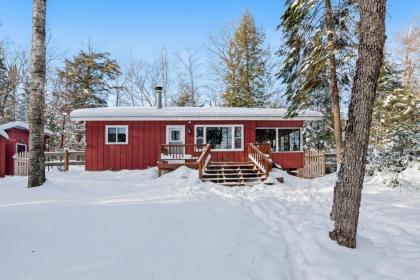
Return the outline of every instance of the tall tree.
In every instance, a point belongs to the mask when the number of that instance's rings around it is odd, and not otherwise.
[[[116,80],[121,73],[120,68],[116,61],[111,59],[109,53],[96,52],[89,46],[87,52],[82,51],[75,57],[71,60],[66,60],[64,68],[59,71],[59,75],[63,80],[63,89],[64,97],[67,101],[65,110],[69,111],[76,108],[81,108],[107,106],[108,96],[115,91],[115,86],[112,82]]]
[[[197,56],[197,51],[190,49],[186,49],[184,54],[180,54],[176,55],[178,62],[177,70],[178,86],[178,91],[174,99],[174,104],[178,106],[190,106],[194,107],[199,105],[199,91],[200,87],[199,83],[200,73],[199,71],[200,63]]]
[[[283,60],[283,64],[278,74],[279,78],[287,85],[285,95],[289,102],[288,115],[293,116],[297,114],[298,110],[314,107],[320,107],[334,128],[336,152],[338,162],[341,159],[342,133],[340,113],[340,98],[339,89],[343,91],[349,88],[352,69],[349,62],[354,56],[355,51],[353,39],[355,26],[353,17],[354,13],[355,1],[351,0],[342,1],[333,7],[330,0],[288,0],[286,9],[277,28],[282,30],[285,40],[285,47],[279,50],[278,54]]]
[[[269,97],[267,93],[268,85],[267,85],[270,78],[270,69],[269,65],[270,51],[265,45],[265,34],[256,27],[253,16],[246,10],[226,49],[226,57],[223,58],[226,66],[226,72],[224,76],[225,90],[223,97],[225,106],[240,107],[264,107],[269,105]]]
[[[330,234],[331,239],[335,240],[341,245],[352,248],[356,248],[356,238],[362,190],[366,164],[366,157],[369,139],[369,133],[372,117],[372,113],[381,65],[383,58],[383,53],[385,38],[385,26],[386,0],[360,0],[360,32],[356,71],[353,82],[351,99],[349,109],[349,118],[346,127],[344,146],[342,161],[334,191],[334,199],[331,217],[335,222],[334,229]]]
[[[44,96],[46,73],[46,42],[45,38],[46,14],[46,0],[33,0],[32,30],[32,49],[31,72],[31,92],[29,118],[29,124],[30,128],[29,135],[29,150],[28,173],[28,187],[36,187],[42,185],[45,181],[44,146],[44,117],[45,101]]]

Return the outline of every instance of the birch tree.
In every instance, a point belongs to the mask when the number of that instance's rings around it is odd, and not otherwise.
[[[45,30],[46,24],[46,0],[33,0],[32,28],[32,43],[31,78],[31,91],[29,117],[29,150],[28,173],[28,187],[34,187],[41,186],[45,181],[44,145],[44,121],[45,99],[44,93],[45,89],[46,69],[46,34]]]

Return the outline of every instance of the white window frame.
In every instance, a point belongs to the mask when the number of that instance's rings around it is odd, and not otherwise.
[[[28,148],[26,144],[22,143],[16,143],[15,148],[16,154],[18,151],[18,145],[25,146],[25,152],[28,152]]]
[[[169,144],[170,136],[169,130],[172,129],[181,129],[181,134],[182,144],[185,144],[185,125],[166,125],[166,144]]]
[[[244,125],[242,124],[230,124],[206,125],[200,125],[198,124],[194,126],[194,143],[197,144],[197,128],[199,127],[203,127],[203,144],[207,144],[206,137],[206,128],[209,127],[214,127],[218,128],[223,127],[230,127],[232,130],[232,149],[213,149],[213,148],[210,150],[217,152],[233,152],[244,151]],[[233,147],[235,147],[235,127],[241,127],[241,147],[243,147],[239,149]]]
[[[128,144],[129,136],[129,126],[127,125],[106,125],[105,128],[105,143],[108,145],[126,145]],[[126,128],[126,141],[124,142],[108,142],[108,129],[110,128]],[[117,132],[116,138],[118,141],[118,134]]]
[[[303,144],[303,134],[302,136],[303,128],[301,127],[257,127],[256,130],[261,129],[275,129],[276,135],[276,146],[277,150],[275,152],[273,149],[272,153],[299,153],[303,152],[302,148]],[[279,151],[279,139],[278,130],[280,129],[284,130],[291,129],[299,129],[300,131],[300,150],[296,151]]]

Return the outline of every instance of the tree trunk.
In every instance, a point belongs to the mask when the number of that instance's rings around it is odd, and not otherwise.
[[[32,32],[32,50],[31,73],[31,92],[29,116],[30,135],[29,138],[29,154],[28,187],[34,187],[42,185],[45,181],[44,152],[44,118],[45,102],[44,95],[45,85],[46,63],[45,59],[46,55],[45,29],[46,21],[46,0],[33,0],[33,7]]]
[[[335,223],[334,229],[330,234],[331,239],[335,240],[341,245],[352,248],[356,248],[356,238],[360,204],[365,172],[366,158],[372,114],[378,79],[383,56],[383,51],[385,39],[385,22],[386,0],[360,0],[360,37],[358,51],[358,59],[356,65],[356,72],[354,78],[349,113],[349,117],[346,128],[343,156],[334,192],[334,201],[331,216]]]
[[[340,101],[338,88],[337,75],[336,65],[335,50],[336,46],[334,29],[333,24],[332,11],[331,4],[330,0],[325,0],[326,18],[326,23],[328,35],[328,42],[327,46],[328,50],[329,72],[330,80],[329,86],[331,97],[331,106],[333,118],[334,132],[335,136],[336,154],[337,164],[339,164],[341,160],[342,140],[342,131],[340,109]]]

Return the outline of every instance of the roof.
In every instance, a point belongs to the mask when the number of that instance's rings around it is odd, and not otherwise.
[[[161,108],[129,107],[103,107],[99,108],[79,109],[74,111],[70,114],[72,121],[92,121],[115,120],[124,120],[128,121],[137,120],[141,121],[152,120],[284,120],[286,115],[287,109],[279,108],[244,108],[222,107],[167,107]],[[298,115],[290,120],[321,120],[323,116],[322,112],[307,110],[300,112]]]
[[[29,124],[26,123],[21,121],[14,121],[16,122],[11,122],[0,125],[0,136],[4,136],[7,140],[8,138],[7,130],[13,128],[30,131],[29,130]],[[54,133],[50,130],[46,129],[44,129],[44,133],[47,135],[51,135]]]

